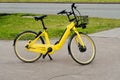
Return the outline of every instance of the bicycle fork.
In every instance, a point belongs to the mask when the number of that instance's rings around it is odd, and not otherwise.
[[[74,28],[75,29],[73,29],[75,33],[77,36],[75,39],[77,45],[78,45],[80,52],[85,52],[87,49],[83,41],[80,33]]]

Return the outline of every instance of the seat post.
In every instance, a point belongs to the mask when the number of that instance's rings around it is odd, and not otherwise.
[[[45,29],[46,31],[47,27],[46,29],[43,19],[41,19],[42,25],[43,25],[43,29]]]
[[[46,29],[43,19],[48,16],[46,15],[42,15],[44,16],[34,17],[34,18],[36,21],[41,20],[43,26],[43,30],[44,28],[46,31],[47,27]]]

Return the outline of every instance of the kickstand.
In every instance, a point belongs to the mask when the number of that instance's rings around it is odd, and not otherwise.
[[[48,54],[49,57],[51,61],[52,60],[54,59],[51,57],[52,56]]]
[[[47,54],[51,61],[52,59],[53,61],[53,59],[50,54]],[[43,59],[45,59],[46,55],[43,55]]]

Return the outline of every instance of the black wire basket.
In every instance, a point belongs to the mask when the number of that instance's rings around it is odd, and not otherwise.
[[[88,23],[88,15],[83,15],[85,16],[78,16],[77,26],[75,27],[82,27],[83,29],[87,27],[86,26]]]
[[[80,16],[80,21],[83,26],[83,24],[86,25],[88,24],[88,16]]]

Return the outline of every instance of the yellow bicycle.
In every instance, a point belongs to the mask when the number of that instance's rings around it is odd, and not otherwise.
[[[88,16],[77,16],[75,13],[76,10],[80,15],[80,13],[75,5],[75,3],[74,2],[71,6],[71,10],[72,11],[68,12],[65,10],[62,11],[57,14],[66,14],[70,22],[70,23],[65,30],[62,36],[59,41],[52,45],[50,42],[47,31],[46,31],[47,29],[44,24],[44,23],[43,19],[48,15],[44,15],[39,17],[34,17],[36,21],[40,20],[42,23],[43,27],[43,31],[40,31],[37,33],[33,31],[25,31],[17,35],[14,41],[14,49],[15,53],[19,59],[23,61],[28,63],[33,62],[37,60],[42,56],[44,58],[48,55],[51,61],[52,59],[51,55],[55,52],[55,51],[60,49],[65,42],[71,32],[73,33],[71,37],[69,38],[68,45],[68,49],[69,53],[73,59],[75,61],[80,64],[84,64],[83,65],[91,63],[95,57],[96,52],[96,48],[94,43],[92,39],[87,35],[81,32],[79,32],[78,33],[77,28],[81,27],[85,29],[88,22]],[[71,16],[73,17],[70,17]]]

